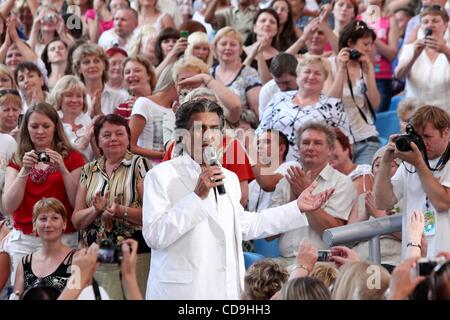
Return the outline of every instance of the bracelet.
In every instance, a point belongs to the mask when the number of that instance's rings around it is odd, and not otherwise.
[[[23,169],[24,173],[20,173],[20,170],[18,174],[17,173],[17,178],[23,178],[28,177],[28,176],[30,172],[29,170]]]
[[[304,269],[307,273],[308,274],[309,274],[309,270],[305,265],[301,264],[302,265],[297,265],[294,267],[294,271],[296,269]]]
[[[205,84],[205,87],[208,87],[209,83],[214,79],[211,75],[210,78]]]
[[[416,242],[409,242],[407,245],[407,247],[411,247],[409,246],[415,247],[419,247],[417,248],[421,249],[421,247],[420,243]]]

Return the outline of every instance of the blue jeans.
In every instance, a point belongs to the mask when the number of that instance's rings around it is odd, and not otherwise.
[[[359,142],[356,142],[354,146],[354,154],[353,161],[357,164],[367,164],[371,165],[372,163],[372,159],[377,150],[381,147],[381,143],[378,141],[379,142],[372,141],[368,141],[367,139]]]
[[[392,94],[392,80],[390,79],[376,79],[376,84],[379,92],[381,96],[381,99],[379,107],[377,112],[381,112],[388,111],[390,106]]]

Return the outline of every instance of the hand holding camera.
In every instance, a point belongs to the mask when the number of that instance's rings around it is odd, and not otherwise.
[[[302,239],[300,243],[298,249],[297,255],[296,258],[296,265],[307,269],[308,273],[311,272],[315,264],[318,260],[318,251],[316,247],[306,239]]]
[[[413,165],[413,166],[417,167],[419,163],[423,160],[427,166],[429,166],[427,154],[425,145],[421,136],[417,134],[411,124],[408,124],[406,128],[406,134],[396,136],[393,139],[395,146],[394,156]]]
[[[412,271],[415,266],[416,268],[416,262],[420,257],[413,257],[405,260],[395,268],[390,278],[389,291],[389,300],[402,300],[407,298],[413,291],[419,283],[426,278],[422,276],[412,276]]]
[[[344,246],[336,246],[331,248],[331,256],[329,259],[329,261],[333,262],[339,267],[344,264],[352,262],[359,261],[359,258],[356,252],[349,248]]]

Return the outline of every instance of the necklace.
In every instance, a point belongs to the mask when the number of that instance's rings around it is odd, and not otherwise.
[[[48,166],[44,169],[37,169],[33,167],[30,172],[30,177],[33,183],[37,184],[41,184],[45,183],[49,175],[54,173],[57,171],[52,163],[48,163]]]

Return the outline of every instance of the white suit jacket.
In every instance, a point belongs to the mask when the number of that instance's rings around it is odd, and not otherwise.
[[[199,165],[188,155],[183,155],[155,167],[146,174],[144,185],[143,216],[143,235],[146,242],[152,250],[150,271],[147,286],[146,299],[240,299],[245,271],[241,241],[260,238],[285,232],[308,224],[306,216],[300,212],[295,201],[285,205],[255,213],[245,212],[240,203],[240,189],[238,177],[232,172],[222,168],[225,176],[224,183],[227,195],[221,195],[216,203],[213,189],[204,201],[193,192],[197,183],[201,170]],[[236,252],[233,261],[226,255],[227,247],[234,244],[227,243],[224,230],[218,215],[233,215],[230,220],[236,222],[233,227]],[[236,278],[237,290],[230,292],[226,277],[228,273],[225,266],[234,265]]]

